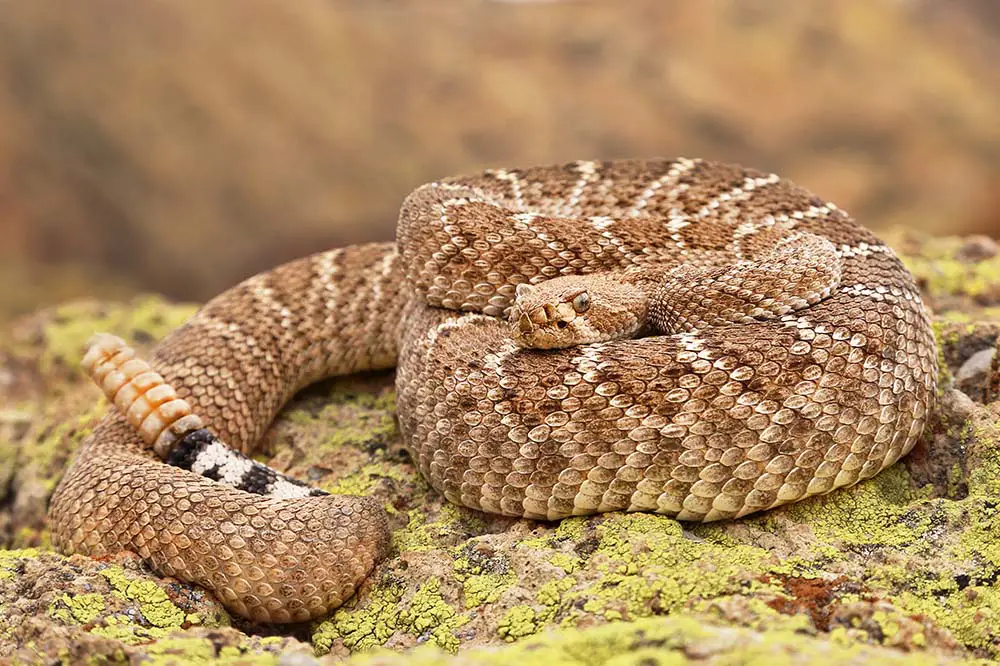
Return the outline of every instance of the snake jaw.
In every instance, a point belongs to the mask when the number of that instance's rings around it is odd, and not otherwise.
[[[537,349],[562,349],[584,344],[605,342],[632,338],[646,329],[647,306],[645,293],[637,286],[614,277],[591,274],[558,277],[533,285],[519,284],[509,318],[512,324],[510,336],[522,347]]]
[[[585,323],[567,303],[554,304],[547,303],[541,306],[525,311],[515,306],[510,318],[514,325],[510,336],[522,346],[538,349],[554,349],[570,347],[581,342],[581,335],[587,335],[584,331],[588,328]]]
[[[587,325],[580,317],[572,302],[573,298],[579,294],[581,290],[577,288],[567,295],[563,289],[558,288],[560,284],[558,280],[551,280],[536,285],[518,284],[516,288],[516,298],[509,314],[509,320],[512,324],[511,331],[511,338],[525,348],[542,349],[557,349],[570,347],[588,341]]]

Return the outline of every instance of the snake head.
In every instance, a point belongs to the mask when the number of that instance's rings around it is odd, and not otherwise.
[[[512,338],[523,347],[538,349],[558,349],[589,343],[631,338],[642,329],[646,314],[645,295],[637,294],[633,286],[594,276],[566,276],[549,280],[536,285],[518,284],[509,317],[512,324]]]

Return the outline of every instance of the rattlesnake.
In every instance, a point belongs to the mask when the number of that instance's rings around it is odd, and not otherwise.
[[[304,258],[262,273],[219,295],[157,347],[150,367],[117,339],[99,338],[84,363],[115,404],[94,431],[51,499],[50,518],[56,546],[96,556],[134,550],[158,572],[206,586],[232,611],[258,621],[295,621],[320,616],[344,601],[387,553],[389,541],[383,510],[368,498],[323,495],[222,446],[249,451],[282,405],[298,388],[325,376],[397,366],[398,417],[404,445],[429,483],[451,501],[487,512],[541,519],[619,510],[654,511],[694,521],[734,518],[868,479],[910,450],[923,428],[936,391],[937,361],[929,318],[911,277],[891,250],[835,206],[780,178],[729,164],[684,160],[584,162],[451,178],[419,187],[402,203],[396,244],[357,245]],[[595,342],[551,351],[524,347],[552,347],[553,326]],[[613,315],[602,309],[615,294],[627,302],[627,314],[598,333],[590,329]]]

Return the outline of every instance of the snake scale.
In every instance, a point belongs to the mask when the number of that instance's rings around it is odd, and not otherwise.
[[[90,436],[51,499],[50,522],[58,548],[101,557],[123,550],[135,551],[157,572],[209,587],[231,611],[257,621],[288,622],[318,617],[345,601],[390,549],[383,509],[368,498],[326,495],[245,457],[283,404],[300,388],[323,377],[396,366],[398,419],[405,447],[430,484],[452,502],[487,512],[541,519],[614,511],[653,511],[692,521],[727,520],[847,486],[874,475],[909,451],[921,434],[935,395],[937,361],[929,317],[911,277],[891,249],[840,209],[782,178],[733,165],[682,159],[593,162],[491,171],[424,184],[402,204],[396,243],[351,246],[303,258],[251,278],[216,297],[156,347],[149,364],[118,339],[99,336],[83,363],[114,405]]]

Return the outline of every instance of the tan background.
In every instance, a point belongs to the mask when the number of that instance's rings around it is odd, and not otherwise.
[[[391,238],[398,204],[412,187],[439,176],[487,167],[595,158],[664,155],[700,156],[740,162],[786,175],[835,201],[873,227],[904,225],[937,233],[1000,232],[1000,8],[991,0],[865,0],[558,2],[305,1],[164,2],[9,0],[0,4],[0,281],[0,318],[74,296],[119,297],[147,289],[184,299],[203,299],[249,274],[310,251],[357,241]]]

